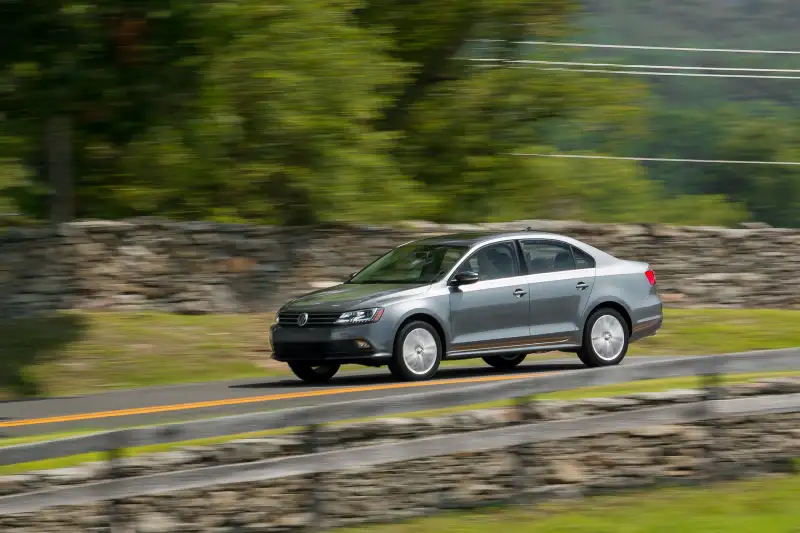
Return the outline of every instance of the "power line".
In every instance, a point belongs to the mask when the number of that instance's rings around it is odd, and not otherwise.
[[[800,166],[800,161],[759,161],[737,160],[717,160],[695,159],[665,158],[629,157],[597,155],[569,154],[552,154],[530,153],[512,153],[511,155],[518,156],[581,159],[614,160],[619,160],[649,162],[699,163],[708,164],[738,164],[761,165],[784,166]]]
[[[630,49],[693,52],[731,53],[748,54],[800,55],[800,51],[778,50],[736,49],[714,48],[680,47],[651,46],[635,45],[623,45],[588,43],[564,42],[540,41],[513,41],[510,43],[520,45],[533,45],[566,47],[589,48]],[[503,40],[478,39],[474,42],[508,42]]]
[[[800,76],[773,76],[734,74],[693,73],[691,72],[667,72],[645,71],[610,70],[604,69],[587,69],[550,67],[546,68],[542,67],[530,67],[538,70],[553,71],[578,72],[593,73],[654,76],[702,77],[725,78],[769,79],[794,80],[800,80]]]
[[[779,69],[757,68],[729,67],[684,66],[676,65],[657,65],[635,64],[605,63],[583,62],[557,61],[535,60],[508,60],[496,58],[468,58],[467,61],[486,62],[492,62],[518,64],[564,65],[569,66],[596,67],[633,68],[663,69],[678,70],[697,70],[720,71],[745,72],[764,72],[791,73],[800,74],[800,69]]]
[[[728,74],[700,73],[692,72],[670,72],[621,70],[554,67],[538,67],[532,66],[528,67],[535,70],[550,71],[573,72],[593,73],[602,74],[616,74],[646,76],[666,76],[689,77],[724,78],[755,79],[792,80],[800,80],[800,76],[768,76],[762,75]],[[493,66],[483,61],[477,61],[482,64],[477,67],[490,68]],[[523,66],[512,66],[509,68],[524,68]],[[508,63],[511,61],[500,61],[500,63]],[[475,61],[477,60],[471,59],[467,61]],[[796,72],[800,73],[800,69]]]
[[[478,62],[495,62],[517,64],[544,65],[563,65],[559,67],[531,67],[541,70],[583,72],[594,73],[655,76],[715,77],[722,78],[774,79],[800,80],[800,76],[772,76],[737,74],[716,74],[705,72],[676,72],[629,70],[616,70],[585,68],[565,68],[562,66],[592,67],[611,67],[617,69],[650,69],[737,72],[753,72],[800,73],[800,69],[769,69],[747,68],[704,67],[669,65],[651,65],[546,61],[540,60],[513,60],[470,58],[468,60]],[[687,163],[710,164],[748,165],[787,166],[800,166],[800,161],[761,161],[642,157],[572,154],[512,153],[516,156],[595,160],[612,160],[646,162]],[[540,41],[516,41],[511,44],[595,48],[629,49],[752,54],[800,55],[800,51],[679,47],[668,47],[650,46]],[[508,42],[501,40],[493,40],[479,39],[478,42]]]

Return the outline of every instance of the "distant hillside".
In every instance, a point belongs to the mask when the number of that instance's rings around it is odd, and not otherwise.
[[[579,36],[582,41],[610,44],[772,50],[800,50],[800,0],[584,0],[584,13],[579,24],[585,30]],[[665,76],[651,79],[658,93],[667,96],[678,104],[703,106],[723,100],[769,100],[795,106],[800,105],[800,80],[721,79]],[[800,69],[800,55],[770,55],[603,49],[591,51],[584,56],[609,62],[618,61],[627,63],[729,67]]]
[[[764,161],[800,161],[800,79],[760,79],[608,74],[620,80],[619,90],[626,90],[622,80],[643,82],[650,87],[650,96],[641,102],[647,119],[641,132],[608,149],[603,143],[606,132],[578,132],[569,143],[560,143],[563,149],[596,149],[623,156],[663,158]],[[568,40],[589,43],[648,46],[800,51],[800,0],[583,0],[584,10],[575,24],[581,29]],[[649,162],[643,164],[649,177],[664,184],[669,195],[719,194],[744,205],[754,218],[777,226],[800,227],[800,167],[785,165],[761,165]],[[616,49],[587,49],[535,46],[529,52],[541,59],[644,65],[666,65],[800,70],[800,54],[791,55]],[[731,72],[738,74],[800,77],[799,73]]]

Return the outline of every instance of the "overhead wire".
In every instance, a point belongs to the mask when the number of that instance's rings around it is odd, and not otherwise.
[[[533,60],[512,60],[497,58],[469,58],[468,61],[485,62],[500,62],[514,64],[558,65],[569,66],[594,67],[631,68],[663,69],[672,70],[698,70],[719,71],[742,72],[767,72],[790,73],[800,74],[800,69],[747,68],[743,67],[717,67],[695,66],[669,65],[631,64],[563,61]]]
[[[581,159],[610,160],[619,160],[645,162],[697,163],[713,164],[762,165],[787,166],[800,166],[800,161],[767,161],[733,160],[701,159],[667,158],[641,157],[632,157],[601,155],[573,154],[560,153],[556,154],[532,153],[511,153],[515,156]]]
[[[513,44],[520,45],[535,45],[559,47],[592,48],[623,49],[654,50],[669,51],[692,52],[721,53],[752,54],[775,55],[800,55],[800,50],[770,50],[748,49],[711,48],[689,47],[650,46],[640,45],[626,45],[591,43],[565,42],[530,40],[523,41],[509,41]],[[472,42],[509,42],[508,41],[493,39],[476,39]]]
[[[733,67],[719,67],[606,63],[534,60],[511,60],[487,58],[471,58],[467,60],[484,63],[500,63],[516,65],[554,65],[548,66],[530,67],[540,70],[650,76],[673,76],[729,78],[800,80],[800,76],[769,76],[754,74],[729,74],[729,72],[745,72],[800,73],[800,69],[776,69]],[[558,153],[554,154],[532,153],[513,153],[514,156],[599,160],[614,160],[646,162],[747,165],[800,166],[800,161],[766,161],[678,158],[638,157]],[[800,55],[800,51],[685,47],[677,47],[588,43],[541,41],[511,41],[517,45],[534,45],[585,48],[625,49],[720,53],[778,55]],[[506,42],[508,41],[482,39],[478,42]],[[621,70],[624,69],[663,69],[662,71],[654,70]],[[585,67],[609,67],[607,68],[583,68]],[[722,74],[712,72],[727,72]]]

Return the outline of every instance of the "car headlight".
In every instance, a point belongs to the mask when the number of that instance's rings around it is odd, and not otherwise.
[[[380,319],[383,313],[383,308],[372,308],[368,309],[364,309],[342,313],[335,323],[341,325],[346,324],[360,324],[376,322]]]

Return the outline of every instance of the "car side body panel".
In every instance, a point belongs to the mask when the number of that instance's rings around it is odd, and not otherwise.
[[[651,286],[644,273],[649,269],[648,263],[621,260],[597,268],[594,289],[587,309],[582,318],[584,324],[593,310],[605,304],[614,304],[624,309],[626,317],[631,322],[628,324],[630,336],[636,340],[643,337],[641,327],[662,322],[662,304],[655,287]]]
[[[542,342],[551,342],[556,344],[571,343],[579,343],[582,326],[582,317],[595,283],[595,268],[528,275],[531,296],[530,303],[530,332],[532,337]]]

